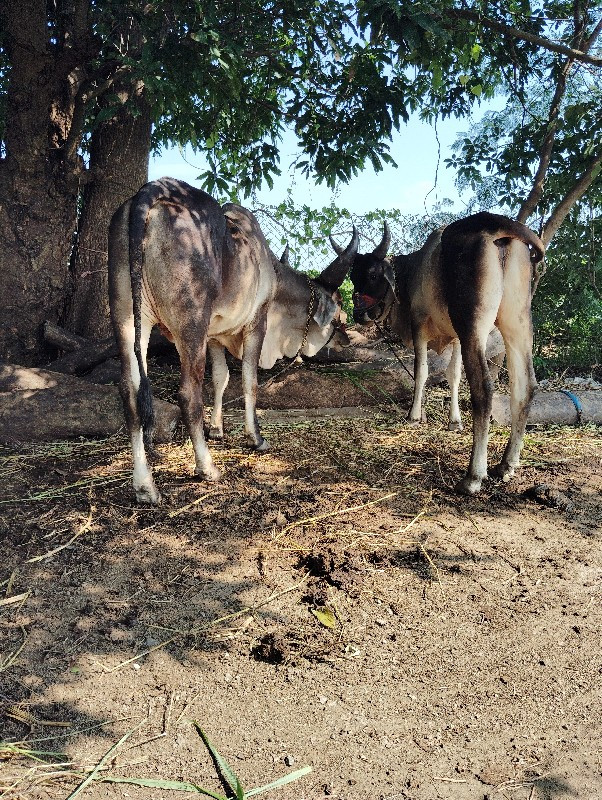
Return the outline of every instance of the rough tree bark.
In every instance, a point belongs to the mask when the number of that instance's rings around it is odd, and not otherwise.
[[[51,50],[48,40],[46,0],[32,0],[24,5],[2,0],[0,4],[0,21],[4,34],[4,45],[11,61],[10,80],[6,100],[5,158],[0,161],[0,331],[0,356],[27,364],[38,360],[43,349],[41,326],[44,319],[59,320],[68,284],[68,264],[75,219],[80,162],[63,148],[69,133],[77,82],[72,66],[82,54],[75,47],[58,52]],[[85,35],[80,41],[81,46],[90,47]]]
[[[150,111],[143,95],[143,86],[121,87],[118,93],[124,105],[115,118],[101,124],[92,134],[89,169],[94,179],[84,187],[82,209],[78,229],[77,243],[72,255],[72,273],[74,289],[66,322],[69,329],[86,337],[97,339],[111,335],[108,301],[107,268],[107,236],[110,219],[115,210],[147,181],[151,131]]]

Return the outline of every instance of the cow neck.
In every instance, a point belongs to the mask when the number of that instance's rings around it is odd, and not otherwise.
[[[307,317],[303,337],[300,345],[296,354],[292,360],[295,361],[300,356],[301,352],[307,341],[308,334],[312,316],[315,312],[314,304],[315,302],[315,284],[307,275],[306,277],[310,290],[310,297],[308,306]]]

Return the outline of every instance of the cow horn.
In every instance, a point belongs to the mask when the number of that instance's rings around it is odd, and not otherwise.
[[[329,240],[334,251],[340,256],[343,252],[343,248],[337,244],[332,235],[329,235]]]
[[[285,266],[290,267],[289,256],[289,244],[287,243],[285,248],[280,259],[280,262],[285,265]]]
[[[381,242],[373,252],[373,256],[377,259],[382,260],[386,257],[390,246],[391,238],[389,227],[387,222],[385,219],[383,226],[383,237]]]
[[[345,250],[341,252],[333,262],[327,267],[323,271],[317,279],[317,281],[326,287],[333,290],[338,288],[343,282],[356,255],[359,243],[359,235],[355,226],[353,226],[353,235],[351,241]]]

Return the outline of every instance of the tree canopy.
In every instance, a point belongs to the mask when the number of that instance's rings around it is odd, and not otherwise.
[[[288,0],[203,3],[184,0],[153,0],[142,5],[126,0],[57,0],[51,6],[36,0],[17,13],[12,3],[2,0],[0,47],[4,68],[0,73],[0,140],[10,150],[10,85],[26,44],[34,44],[46,74],[66,82],[61,114],[55,116],[56,142],[71,157],[93,130],[116,113],[125,100],[116,88],[125,82],[142,86],[152,114],[154,144],[189,143],[207,154],[211,168],[204,178],[209,189],[224,190],[234,182],[243,195],[278,172],[278,143],[285,124],[294,128],[304,155],[297,166],[322,181],[346,181],[369,161],[377,170],[392,159],[388,149],[391,132],[416,112],[424,119],[468,114],[475,102],[501,91],[525,105],[537,80],[551,88],[548,106],[560,81],[571,83],[571,74],[590,70],[592,83],[598,85],[602,61],[597,44],[602,18],[597,6],[578,0],[491,2],[483,14],[480,4],[443,0],[326,0]],[[599,108],[599,89],[588,105]],[[546,121],[545,103],[540,102],[539,118]],[[528,137],[537,144],[531,124]]]
[[[390,162],[390,135],[414,113],[431,122],[438,117],[466,115],[475,104],[500,92],[508,98],[507,128],[501,131],[502,118],[470,137],[451,162],[463,178],[474,182],[483,165],[491,164],[497,203],[524,195],[517,212],[520,219],[546,215],[542,236],[549,241],[572,207],[596,185],[602,162],[600,93],[602,12],[591,0],[491,0],[485,8],[474,0],[228,0],[218,3],[183,0],[152,0],[140,5],[128,0],[33,0],[23,5],[0,0],[0,243],[7,265],[0,278],[3,294],[10,290],[16,301],[11,311],[0,311],[0,328],[13,336],[43,316],[61,317],[71,286],[67,267],[73,229],[83,202],[91,205],[94,191],[83,191],[108,179],[127,188],[127,153],[136,143],[127,122],[147,113],[153,144],[189,143],[207,155],[210,167],[202,179],[208,191],[246,195],[278,173],[280,139],[285,125],[295,130],[302,153],[297,165],[304,173],[331,185],[348,179],[370,162],[377,171]],[[110,169],[111,152],[91,170],[87,155],[99,132],[113,123],[124,127],[119,169]],[[40,307],[31,318],[31,292]],[[48,213],[49,196],[54,216],[51,224]]]

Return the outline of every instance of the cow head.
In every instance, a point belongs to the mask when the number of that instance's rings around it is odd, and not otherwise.
[[[326,344],[333,341],[343,345],[350,343],[343,326],[346,321],[346,315],[342,308],[342,297],[339,290],[356,256],[359,242],[359,234],[354,225],[352,239],[346,248],[337,248],[337,258],[326,267],[319,276],[312,281],[310,304],[308,308],[309,315],[306,339],[300,351],[303,355],[312,356]]]
[[[391,237],[388,225],[385,220],[383,228],[383,237],[380,243],[371,253],[355,255],[350,275],[353,286],[353,315],[354,321],[363,324],[368,324],[383,317],[389,309],[392,302],[395,298],[395,280],[393,268],[387,257]],[[341,249],[330,236],[331,243],[336,252],[340,253]]]
[[[341,308],[342,300],[339,289],[357,253],[359,236],[355,228],[348,248],[341,249],[336,258],[318,277],[311,279],[306,274],[293,269],[288,262],[288,247],[279,259],[270,251],[272,262],[276,275],[276,282],[273,296],[268,308],[267,327],[259,363],[262,368],[271,368],[278,359],[284,357],[313,356],[323,347],[333,342],[349,344],[343,325],[347,317]]]

